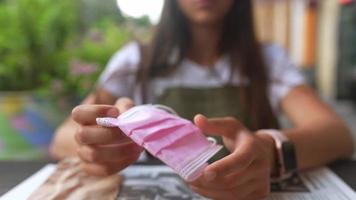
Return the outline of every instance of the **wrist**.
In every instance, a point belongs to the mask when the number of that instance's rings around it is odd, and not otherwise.
[[[261,132],[257,132],[256,135],[258,137],[265,143],[267,154],[269,162],[271,176],[276,176],[274,175],[278,174],[277,160],[277,154],[275,146],[275,140],[269,135],[265,134],[261,134]]]
[[[269,129],[265,129],[263,130],[259,130],[258,133],[261,134],[270,136],[274,140],[275,146],[275,160],[277,161],[275,167],[275,171],[277,171],[277,176],[272,176],[273,180],[275,181],[279,181],[289,177],[297,170],[297,159],[295,149],[293,142],[280,131],[279,130]]]

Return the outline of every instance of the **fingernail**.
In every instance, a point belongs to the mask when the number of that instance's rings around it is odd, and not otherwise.
[[[206,119],[205,115],[199,113],[199,114],[196,115],[196,116],[201,118],[205,120]]]
[[[106,112],[108,113],[106,113],[108,117],[117,117],[118,116],[118,112],[117,108],[111,108]]]
[[[211,171],[208,171],[204,173],[204,177],[207,181],[211,181],[215,179],[216,175],[216,173]]]

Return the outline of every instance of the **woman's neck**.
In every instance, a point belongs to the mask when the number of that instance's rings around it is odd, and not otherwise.
[[[221,52],[219,50],[219,45],[221,37],[221,27],[193,26],[191,28],[192,39],[191,37],[191,42],[189,45],[188,53],[187,57],[197,63],[206,66],[212,66],[219,58]]]

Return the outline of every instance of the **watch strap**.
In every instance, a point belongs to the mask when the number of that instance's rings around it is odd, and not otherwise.
[[[278,172],[276,177],[272,177],[276,180],[279,180],[284,179],[288,177],[294,172],[296,171],[297,167],[297,161],[296,157],[295,148],[293,142],[289,140],[287,136],[282,133],[281,131],[273,129],[265,129],[259,131],[258,130],[259,134],[266,134],[272,137],[275,143],[275,147],[277,160],[277,168]]]

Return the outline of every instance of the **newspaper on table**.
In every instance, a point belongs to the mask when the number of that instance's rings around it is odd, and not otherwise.
[[[163,200],[199,200],[206,199],[191,191],[184,181],[167,166],[136,165],[129,167],[122,172],[125,178],[121,186],[121,190],[118,199],[121,200],[148,200],[152,199]],[[278,184],[271,184],[272,194],[266,199],[271,200],[356,200],[356,195],[354,191],[335,174],[329,169],[325,167],[318,169],[305,172],[300,174],[296,174],[290,178]],[[0,200],[27,199],[56,169],[56,165],[51,164],[46,166],[26,180],[1,197]]]
[[[144,199],[185,200],[195,200],[206,199],[191,191],[188,186],[184,183],[180,177],[173,172],[170,168],[163,166],[132,166],[123,171],[125,177],[118,200]],[[356,200],[356,193],[328,168],[322,168],[294,175],[288,179],[280,183],[275,183],[271,184],[272,194],[266,199],[271,200],[341,200]]]

